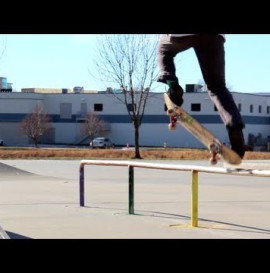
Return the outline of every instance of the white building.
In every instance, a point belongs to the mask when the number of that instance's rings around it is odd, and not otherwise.
[[[5,140],[5,145],[12,146],[28,145],[30,143],[28,137],[22,134],[19,130],[19,125],[26,115],[31,114],[38,103],[46,110],[50,117],[51,121],[51,127],[47,136],[43,138],[44,143],[59,144],[88,144],[89,140],[82,135],[80,129],[82,123],[87,112],[91,110],[105,120],[107,127],[107,136],[117,145],[134,145],[134,129],[124,104],[121,103],[115,96],[121,97],[124,94],[117,94],[113,95],[105,92],[90,92],[76,93],[65,90],[47,93],[43,90],[40,94],[37,90],[31,89],[22,90],[21,92],[0,93],[0,138]],[[145,112],[143,122],[140,128],[140,146],[163,146],[165,141],[168,147],[181,147],[202,148],[203,146],[199,141],[180,126],[174,131],[169,131],[168,128],[169,119],[167,115],[163,98],[163,93],[150,93]],[[268,142],[270,135],[270,96],[266,95],[239,93],[231,92],[240,110],[246,125],[244,132],[246,143],[251,141],[255,146],[264,145]],[[229,141],[226,129],[206,92],[186,92],[184,95],[184,101],[183,108],[206,127],[210,130],[224,143],[229,143]]]

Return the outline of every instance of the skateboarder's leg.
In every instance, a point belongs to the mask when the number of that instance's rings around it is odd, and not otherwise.
[[[200,40],[194,48],[197,55],[204,79],[207,86],[209,95],[218,110],[222,120],[226,126],[231,144],[233,150],[238,153],[241,158],[244,156],[244,140],[242,130],[244,127],[244,123],[230,91],[227,89],[225,81],[225,62],[224,41],[222,37],[218,35],[209,35]]]
[[[162,82],[166,84],[168,80],[171,81],[178,81],[177,77],[176,76],[176,70],[174,62],[174,58],[178,52],[175,47],[170,40],[170,36],[167,34],[163,34],[159,42],[158,49],[158,57],[157,55],[158,64],[160,71],[160,75],[157,81]]]
[[[211,90],[208,91],[210,96],[216,107],[219,112],[220,116],[227,128],[232,150],[234,150],[242,159],[245,153],[244,146],[245,142],[242,130],[243,130],[244,126],[242,119],[231,94],[227,88],[219,88],[220,92],[214,92]]]
[[[158,63],[160,70],[160,75],[157,82],[162,82],[168,84],[169,88],[167,93],[174,104],[181,106],[183,103],[183,95],[184,91],[178,82],[178,78],[176,76],[176,70],[174,62],[174,58],[176,54],[187,48],[187,46],[182,44],[181,38],[179,43],[171,40],[173,39],[168,34],[164,34],[160,40],[158,48]]]
[[[242,129],[240,128],[235,128],[231,127],[233,128],[228,128],[228,133],[231,145],[231,149],[235,151],[241,158],[243,158],[245,153],[245,148],[244,148],[245,143]]]

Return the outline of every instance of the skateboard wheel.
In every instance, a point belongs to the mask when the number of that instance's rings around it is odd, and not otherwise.
[[[168,109],[167,111],[167,115],[171,116],[174,115],[174,110],[172,109]]]
[[[213,143],[209,145],[209,148],[210,152],[215,153],[213,152],[217,152],[217,148],[218,150],[217,146]]]
[[[171,122],[168,126],[168,128],[171,132],[172,131],[176,129],[176,125],[173,125]]]
[[[215,159],[210,159],[211,166],[212,165],[216,165],[218,161]]]

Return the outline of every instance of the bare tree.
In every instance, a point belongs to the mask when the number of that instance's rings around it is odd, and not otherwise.
[[[21,122],[20,127],[20,131],[24,134],[31,138],[34,142],[36,149],[38,145],[38,141],[41,136],[44,135],[49,128],[49,117],[47,113],[40,105],[36,105],[32,114],[26,116],[26,118]]]
[[[90,142],[98,135],[103,133],[105,128],[105,126],[103,120],[96,114],[92,111],[91,111],[87,113],[85,121],[82,125],[81,130],[82,133],[88,135]]]
[[[98,42],[98,52],[96,56],[95,63],[96,67],[99,72],[99,80],[103,81],[107,83],[110,82],[114,84],[118,84],[123,93],[122,97],[117,94],[116,98],[125,104],[130,119],[134,126],[135,152],[135,158],[139,159],[141,158],[139,148],[139,129],[142,122],[150,90],[153,83],[157,77],[157,51],[158,35],[124,35],[102,35],[101,36]]]

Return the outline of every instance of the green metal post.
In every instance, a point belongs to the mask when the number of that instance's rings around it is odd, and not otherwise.
[[[129,214],[134,214],[134,167],[132,166],[128,166],[129,170]]]

